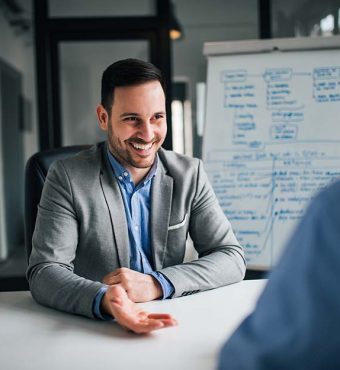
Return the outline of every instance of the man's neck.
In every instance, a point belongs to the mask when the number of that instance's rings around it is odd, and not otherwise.
[[[109,150],[110,154],[120,165],[124,167],[125,170],[129,171],[132,180],[135,186],[137,186],[148,174],[153,166],[146,168],[139,168],[132,166],[131,166],[126,163],[122,163],[122,161],[117,158],[112,152],[113,151]]]
[[[127,166],[126,168],[129,172],[133,181],[135,186],[136,186],[146,177],[150,170],[150,168],[139,168]]]

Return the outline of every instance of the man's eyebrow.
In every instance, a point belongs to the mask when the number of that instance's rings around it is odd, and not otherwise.
[[[120,115],[121,118],[132,116],[139,116],[139,114],[137,113],[131,112],[127,112]]]
[[[141,116],[140,115],[140,114],[133,112],[125,112],[120,115],[121,118],[134,116],[135,117]],[[166,115],[166,112],[165,111],[159,111],[161,112],[156,112],[152,115]]]

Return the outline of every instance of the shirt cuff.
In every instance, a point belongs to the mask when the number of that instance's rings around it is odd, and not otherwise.
[[[163,296],[162,299],[166,299],[171,297],[174,292],[174,287],[170,281],[161,273],[157,271],[154,271],[149,273],[149,275],[151,275],[158,281],[161,286],[163,292]]]
[[[93,302],[93,313],[96,318],[102,320],[107,321],[111,321],[115,319],[112,316],[105,314],[102,313],[100,309],[101,303],[102,300],[105,293],[107,292],[108,288],[107,286],[101,288],[100,289],[96,295]]]

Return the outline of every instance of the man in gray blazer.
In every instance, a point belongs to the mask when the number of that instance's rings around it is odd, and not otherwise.
[[[153,64],[133,59],[127,59],[112,64],[103,72],[101,104],[97,108],[97,115],[101,129],[107,133],[107,141],[68,159],[55,162],[50,168],[40,202],[33,240],[33,248],[27,273],[33,297],[42,304],[61,310],[94,318],[114,318],[122,325],[136,332],[145,332],[159,328],[174,325],[176,321],[169,315],[148,315],[134,303],[183,296],[237,282],[244,278],[245,266],[243,252],[214,194],[200,160],[183,156],[161,148],[167,130],[163,81],[160,71]],[[200,258],[188,263],[183,263],[188,235],[189,233]]]

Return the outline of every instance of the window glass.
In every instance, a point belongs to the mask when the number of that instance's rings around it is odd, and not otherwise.
[[[206,69],[207,63],[206,58],[203,54],[203,46],[205,42],[209,42],[248,39],[256,39],[258,36],[258,15],[257,2],[252,0],[238,0],[237,2],[221,0],[173,0],[173,14],[182,29],[182,36],[172,42],[173,50],[173,75],[175,81],[186,81],[187,89],[187,97],[191,112],[191,119],[186,119],[184,123],[184,131],[189,132],[193,132],[193,155],[197,157],[201,157],[202,127],[201,129],[200,118],[196,116],[196,111],[203,112],[204,99],[202,99],[202,84],[206,79]],[[187,130],[186,125],[192,125],[192,130]],[[201,107],[196,105],[201,103]]]
[[[61,87],[62,145],[89,144],[95,143],[105,139],[105,135],[100,129],[97,121],[96,112],[96,107],[100,102],[101,76],[106,67],[117,60],[127,58],[136,58],[148,61],[149,49],[148,41],[110,41],[108,42],[61,42],[60,47]]]
[[[272,2],[272,37],[284,37],[315,36],[331,36],[339,33],[339,18],[340,0],[335,0],[276,0]]]

